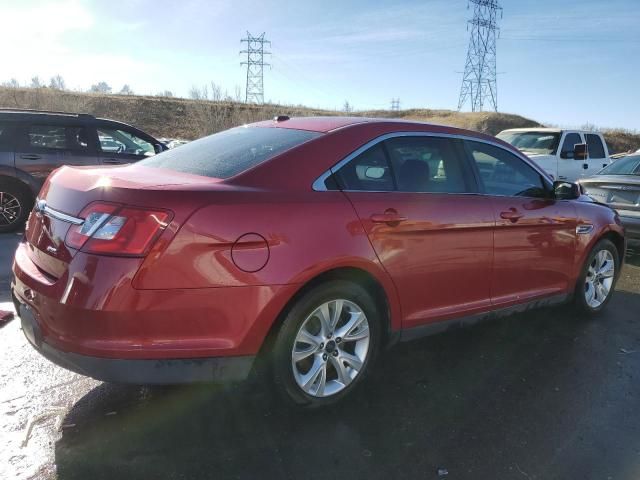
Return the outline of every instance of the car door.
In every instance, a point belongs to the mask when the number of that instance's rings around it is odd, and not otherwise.
[[[79,166],[94,165],[98,163],[95,141],[92,139],[91,130],[82,125],[68,125],[39,123],[37,124],[23,124],[18,139],[19,145],[15,162],[16,168],[30,175],[38,185],[42,185],[49,174],[54,170],[64,165],[74,165]]]
[[[592,176],[598,172],[609,164],[604,146],[600,136],[596,134],[587,133],[585,136],[585,142],[587,143],[588,151],[588,161],[589,167],[587,176]]]
[[[552,199],[551,186],[545,183],[541,174],[524,160],[507,150],[496,145],[466,140],[467,150],[476,167],[481,190],[493,206],[496,223],[494,238],[494,252],[491,294],[493,305],[505,306],[548,295],[564,293],[570,290],[574,258],[576,227],[576,210],[570,201]]]
[[[574,151],[575,145],[583,143],[583,139],[580,133],[576,132],[566,132],[562,140],[559,152],[558,171],[558,179],[572,182],[577,180],[583,176],[583,171],[588,168],[588,161],[574,160]]]
[[[98,125],[97,130],[100,152],[100,160],[103,165],[126,164],[135,162],[156,154],[154,144],[150,138],[146,138],[134,131],[123,127],[107,126]]]
[[[337,171],[336,179],[352,203],[380,261],[395,283],[400,300],[403,319],[403,328],[410,328],[434,321],[465,314],[472,314],[490,307],[490,284],[494,219],[490,199],[476,195],[475,180],[465,165],[464,151],[459,140],[417,135],[398,136],[360,149]]]

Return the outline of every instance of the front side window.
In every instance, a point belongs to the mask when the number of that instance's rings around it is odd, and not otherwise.
[[[390,158],[392,170],[396,177],[397,189],[402,192],[460,193],[467,191],[464,174],[463,164],[464,160],[459,154],[453,141],[445,138],[413,136],[391,138],[385,142],[386,147]]]
[[[89,148],[89,143],[87,129],[83,127],[69,127],[59,126],[33,125],[28,127],[28,142],[30,147],[58,150],[85,150]]]
[[[336,175],[337,181],[342,190],[359,191],[371,191],[375,192],[384,191],[392,191],[395,187],[392,175],[382,143],[378,143],[357,156],[348,163],[339,169]]]
[[[143,156],[151,156],[155,155],[155,149],[152,143],[142,139],[134,134],[120,129],[112,129],[99,127],[97,130],[101,151],[110,154],[123,154]]]
[[[594,159],[601,159],[605,158],[605,151],[601,140],[599,136],[594,134],[586,134],[586,141],[588,148],[589,158]]]
[[[546,197],[547,193],[541,175],[524,161],[513,154],[501,148],[491,145],[478,142],[466,141],[467,146],[479,172],[480,178],[484,192],[489,195],[506,196],[518,196],[540,198]]]
[[[570,133],[566,135],[563,143],[561,151],[561,158],[572,159],[574,155],[574,151],[575,145],[582,143],[582,139],[578,133]]]

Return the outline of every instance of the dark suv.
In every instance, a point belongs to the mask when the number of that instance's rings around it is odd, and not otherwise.
[[[94,165],[109,165],[131,163],[165,150],[166,146],[151,136],[129,125],[111,120],[96,118],[91,115],[41,111],[0,109],[0,232],[10,232],[22,226],[44,181],[53,170],[63,165],[89,166]]]

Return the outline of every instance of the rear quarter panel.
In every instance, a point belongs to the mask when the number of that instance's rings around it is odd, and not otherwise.
[[[212,197],[210,204],[199,209],[187,220],[173,240],[161,254],[147,257],[134,280],[134,287],[140,289],[162,289],[291,285],[302,285],[322,273],[341,267],[359,268],[371,274],[384,288],[391,308],[392,328],[400,328],[400,312],[393,283],[382,267],[351,205],[341,192],[304,192],[245,191],[236,193],[229,192]],[[236,265],[238,251],[257,271],[244,271]],[[267,260],[261,268],[262,261],[252,262],[253,258]]]

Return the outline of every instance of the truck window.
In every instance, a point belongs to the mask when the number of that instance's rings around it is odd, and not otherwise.
[[[594,159],[601,159],[605,158],[605,151],[601,140],[599,136],[595,134],[586,134],[586,142],[588,146],[589,158]]]
[[[566,158],[573,159],[573,153],[575,145],[582,143],[581,136],[577,133],[570,133],[567,134],[563,143],[562,148],[560,154],[561,158]]]

